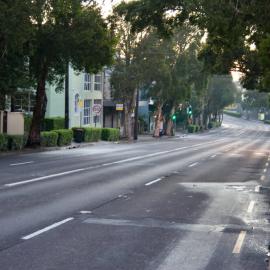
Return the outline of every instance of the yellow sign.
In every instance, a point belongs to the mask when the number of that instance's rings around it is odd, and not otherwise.
[[[84,104],[83,101],[84,100],[79,100],[78,104],[79,108],[81,108],[82,109]]]
[[[116,104],[116,111],[123,111],[124,109],[123,104]]]

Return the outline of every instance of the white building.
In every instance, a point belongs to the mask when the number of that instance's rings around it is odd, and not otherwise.
[[[70,65],[69,70],[69,127],[90,126],[102,127],[103,111],[103,102],[104,80],[104,73],[102,72],[98,74],[76,73]],[[48,102],[47,104],[46,117],[65,117],[65,96],[64,91],[57,93],[55,85],[48,85],[46,90]],[[99,104],[101,108],[101,112],[99,114],[93,112],[93,105]]]

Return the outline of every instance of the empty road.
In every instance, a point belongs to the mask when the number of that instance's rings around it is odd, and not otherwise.
[[[221,128],[198,134],[168,138],[140,140],[136,143],[101,143],[85,148],[13,155],[9,154],[0,156],[0,270],[6,270],[184,270],[257,270],[268,269],[265,262],[270,236],[269,218],[270,184],[270,126],[254,121],[248,121],[227,116]]]

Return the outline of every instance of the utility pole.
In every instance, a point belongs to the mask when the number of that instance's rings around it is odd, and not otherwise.
[[[137,140],[138,138],[138,117],[139,101],[139,89],[137,86],[136,93],[136,104],[135,108],[134,123],[134,140]]]
[[[68,129],[69,129],[69,63],[67,63],[66,67],[65,84],[65,128]]]

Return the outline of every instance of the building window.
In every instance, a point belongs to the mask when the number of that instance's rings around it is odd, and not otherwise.
[[[96,123],[100,123],[101,117],[100,113],[99,115],[94,114],[96,115],[93,116],[93,122]],[[95,99],[94,102],[94,104],[97,104],[102,105],[102,100],[100,99]]]
[[[78,113],[79,111],[79,94],[76,94],[75,97],[74,103],[74,107],[75,113]]]
[[[86,91],[90,91],[91,89],[91,75],[89,73],[85,73],[84,76],[84,90]]]
[[[84,119],[83,121],[84,125],[89,125],[91,122],[91,100],[87,99],[85,100],[84,101]]]
[[[102,87],[101,86],[102,78],[101,74],[97,74],[95,75],[94,76],[94,90],[99,91],[101,91]]]

